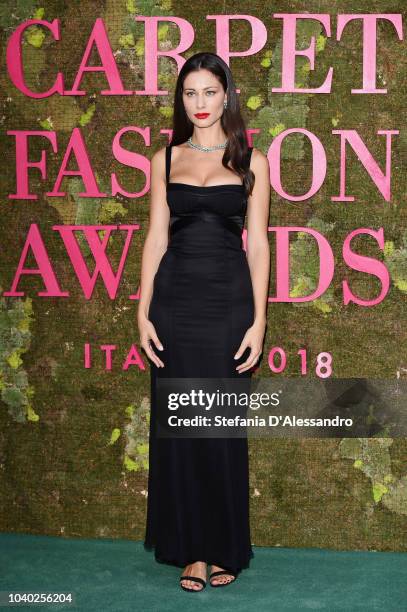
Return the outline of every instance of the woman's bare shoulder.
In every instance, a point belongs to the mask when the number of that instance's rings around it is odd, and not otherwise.
[[[182,160],[184,155],[191,151],[190,147],[185,143],[181,143],[178,145],[171,145],[173,152],[172,158],[176,160],[178,159]]]
[[[160,176],[165,177],[166,153],[166,147],[162,147],[154,153],[151,159],[151,167],[152,173],[156,176]]]
[[[154,182],[159,178],[165,181],[166,171],[166,157],[165,159],[166,151],[166,147],[162,147],[154,153],[151,159],[151,177]]]
[[[266,156],[262,151],[258,149],[253,147],[252,150],[252,154],[251,158],[256,164],[256,162],[260,164],[268,161]]]
[[[151,163],[156,163],[160,164],[164,159],[165,161],[165,156],[166,148],[168,147],[162,147],[154,153],[151,159]]]
[[[166,151],[167,150],[169,146],[171,146],[174,151],[189,149],[188,148],[185,144],[186,143],[183,143],[179,145],[172,145],[165,146],[156,151],[153,155],[151,159],[151,162],[157,163],[159,164],[165,161]]]
[[[258,173],[260,174],[269,172],[269,165],[267,156],[260,150],[253,147],[250,163],[250,168],[255,174]]]

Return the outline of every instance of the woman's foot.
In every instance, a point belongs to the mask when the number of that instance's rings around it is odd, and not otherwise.
[[[222,584],[226,584],[235,580],[235,578],[228,574],[224,574],[226,575],[219,575],[211,579],[211,584],[214,585]],[[222,571],[228,571],[220,567],[212,564],[211,569],[211,575],[213,572]]]
[[[186,579],[181,581],[181,584],[185,587],[192,590],[201,590],[204,588],[202,584],[198,582],[191,580],[187,580],[188,576],[193,576],[201,578],[206,581],[207,579],[207,566],[206,562],[201,561],[197,561],[197,562],[187,565],[182,574],[182,578],[184,575]]]

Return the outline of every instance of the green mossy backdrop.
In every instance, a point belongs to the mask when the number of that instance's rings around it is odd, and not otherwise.
[[[148,467],[149,370],[121,369],[131,343],[138,345],[137,302],[127,298],[138,291],[141,251],[148,219],[149,199],[79,199],[82,183],[76,178],[64,178],[65,198],[48,198],[45,194],[53,185],[73,127],[81,128],[101,190],[110,192],[109,177],[113,170],[129,192],[143,189],[144,175],[114,162],[110,147],[114,136],[124,125],[151,126],[151,148],[135,134],[122,138],[122,145],[148,156],[169,142],[165,129],[171,129],[172,96],[177,74],[176,63],[166,58],[159,59],[159,88],[169,90],[169,96],[100,96],[107,83],[102,73],[84,76],[81,85],[88,95],[30,100],[14,88],[5,69],[6,42],[17,25],[31,17],[60,20],[61,40],[57,42],[34,26],[24,36],[23,56],[27,83],[34,89],[47,90],[57,70],[63,72],[66,88],[71,88],[96,16],[104,19],[125,87],[138,91],[144,84],[143,24],[134,22],[134,15],[176,15],[188,19],[196,31],[194,44],[185,57],[202,50],[215,50],[215,23],[206,14],[253,14],[268,27],[268,45],[254,57],[232,59],[231,64],[248,127],[261,129],[253,144],[265,153],[275,136],[288,127],[303,127],[315,133],[325,146],[328,162],[327,178],[319,192],[306,202],[287,202],[272,193],[269,225],[309,225],[327,236],[335,255],[335,276],[330,290],[316,302],[298,305],[270,304],[264,355],[256,376],[270,376],[266,355],[272,346],[283,346],[289,356],[306,347],[312,357],[327,349],[333,353],[334,378],[406,378],[406,348],[407,234],[405,196],[406,131],[405,126],[406,52],[391,23],[379,22],[378,87],[388,86],[388,95],[351,95],[351,89],[361,86],[362,37],[360,21],[347,25],[340,43],[335,42],[337,13],[403,13],[406,4],[400,0],[305,2],[214,1],[193,5],[186,1],[116,0],[7,0],[0,5],[1,49],[1,140],[3,153],[1,213],[1,290],[9,290],[30,224],[37,222],[61,287],[70,298],[46,299],[37,296],[44,286],[36,275],[22,279],[19,286],[26,298],[0,298],[0,424],[1,531],[73,536],[144,538]],[[344,549],[407,550],[407,440],[377,438],[367,439],[250,440],[252,541],[256,545],[311,546]],[[111,301],[99,278],[91,301],[84,298],[60,238],[51,226],[63,224],[139,223],[142,230],[135,235],[117,298]],[[319,87],[331,65],[335,68],[331,95],[271,95],[271,88],[281,85],[281,20],[273,19],[272,12],[327,12],[331,13],[333,38],[328,38],[316,22],[302,23],[298,30],[298,46],[308,47],[311,34],[317,37],[316,69],[310,73],[307,62],[297,59],[298,86]],[[378,129],[399,129],[401,134],[393,139],[392,202],[385,202],[354,154],[349,150],[347,193],[355,196],[355,202],[340,203],[330,201],[339,191],[339,138],[332,129],[356,129],[383,168],[385,160],[384,138],[376,135]],[[382,255],[373,241],[363,236],[352,243],[362,252],[387,262],[392,276],[391,291],[380,305],[368,309],[342,303],[342,280],[347,278],[355,292],[367,299],[377,295],[379,282],[349,270],[342,261],[342,243],[349,232],[358,227],[384,228],[386,247]],[[53,156],[42,138],[30,142],[30,159],[40,159],[42,146],[48,148],[48,179],[45,184],[37,171],[30,172],[30,183],[39,200],[15,201],[6,197],[15,190],[15,144],[6,129],[56,129],[58,136],[59,155]],[[303,193],[310,180],[310,146],[299,135],[284,143],[282,179],[288,193]],[[292,243],[292,293],[310,292],[316,283],[318,260],[314,246],[302,235]],[[104,371],[102,353],[94,353],[92,370],[83,369],[83,343],[118,345],[111,372]],[[230,49],[243,51],[251,45],[249,24],[239,21],[231,25]],[[159,28],[160,48],[172,48],[179,40],[175,25],[162,22]],[[113,233],[107,249],[116,271],[123,247],[124,235]],[[270,296],[274,293],[274,240],[272,234]],[[291,358],[285,375],[298,376],[298,362]],[[90,270],[94,267],[85,243],[80,242]],[[31,254],[25,267],[37,267]],[[91,62],[100,63],[95,52]]]

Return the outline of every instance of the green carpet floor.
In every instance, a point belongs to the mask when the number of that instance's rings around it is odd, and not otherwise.
[[[201,593],[188,593],[181,590],[177,581],[182,569],[156,562],[152,553],[145,551],[141,541],[94,539],[75,539],[19,534],[0,533],[0,591],[69,592],[75,593],[75,605],[48,605],[22,606],[22,609],[50,610],[113,611],[188,611],[263,611],[333,610],[354,611],[362,610],[401,611],[407,610],[407,554],[387,552],[349,552],[314,549],[295,549],[255,547],[251,567],[240,574],[236,583],[227,587],[215,589],[208,586]]]

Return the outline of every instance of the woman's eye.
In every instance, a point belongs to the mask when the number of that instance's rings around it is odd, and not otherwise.
[[[186,92],[187,97],[190,97],[190,95],[194,95],[194,92]],[[213,91],[208,91],[207,93],[211,94],[215,94],[217,92]]]

